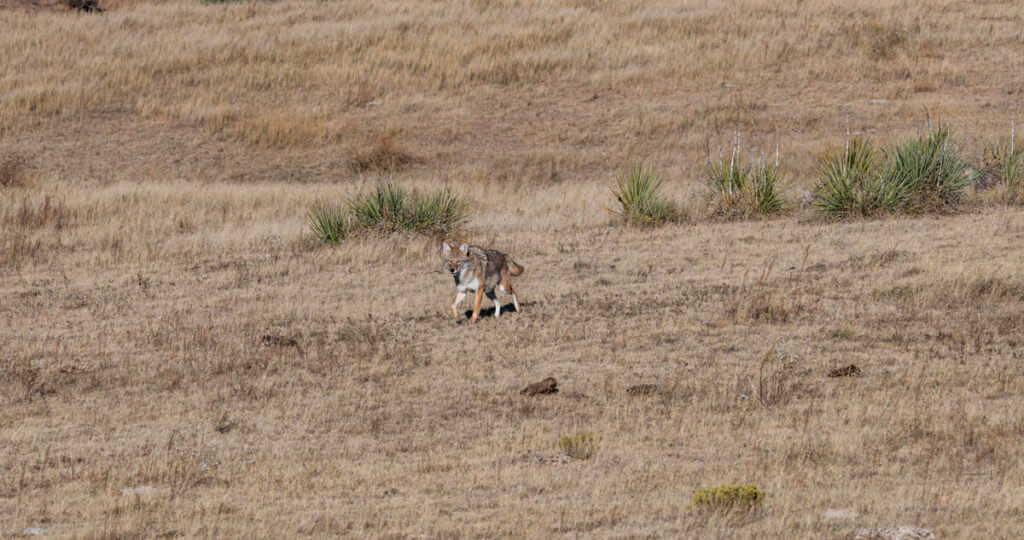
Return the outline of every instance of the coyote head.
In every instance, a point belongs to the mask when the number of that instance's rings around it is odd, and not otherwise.
[[[456,274],[463,263],[468,260],[468,245],[464,243],[460,247],[458,252],[454,254],[450,245],[445,241],[442,246],[443,264],[444,269],[451,274]]]

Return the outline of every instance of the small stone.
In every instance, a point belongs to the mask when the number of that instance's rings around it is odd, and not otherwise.
[[[829,372],[828,377],[842,377],[856,375],[861,375],[861,371],[855,364],[851,364],[845,367],[835,369]]]
[[[857,531],[855,538],[860,539],[902,540],[934,540],[935,536],[930,530],[917,527],[903,526],[896,528],[881,528],[861,529]]]
[[[632,396],[648,396],[659,393],[658,385],[653,384],[638,384],[630,387],[626,389],[626,394]]]
[[[294,338],[290,338],[266,334],[261,337],[261,341],[262,345],[270,347],[270,346],[285,347],[295,347],[299,345]]]
[[[37,528],[31,527],[33,528],[27,528],[23,530],[21,534],[24,536],[34,536],[41,535],[45,534],[45,529],[41,528]]]
[[[537,383],[531,384],[521,390],[521,395],[530,396],[558,393],[557,382],[553,377],[549,377]]]

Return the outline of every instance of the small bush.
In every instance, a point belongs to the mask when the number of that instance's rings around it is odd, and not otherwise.
[[[723,158],[708,165],[706,172],[708,185],[711,191],[716,214],[732,218],[748,218],[755,215],[771,215],[783,212],[788,208],[783,195],[782,174],[778,162],[765,159],[753,164],[747,162],[737,153],[730,159]]]
[[[940,126],[937,130],[924,136],[907,140],[894,146],[887,155],[882,182],[886,189],[898,190],[905,194],[900,204],[903,210],[913,212],[928,210],[943,210],[955,208],[962,199],[965,188],[969,186],[972,179],[966,162],[959,154],[951,139],[951,135],[947,126]]]
[[[391,128],[380,133],[369,141],[365,150],[355,153],[349,160],[349,166],[351,170],[357,173],[376,170],[381,171],[395,171],[417,162],[417,158],[405,150],[399,141],[400,131]]]
[[[666,198],[661,192],[661,181],[657,173],[653,168],[641,163],[635,163],[627,173],[619,177],[617,181],[617,186],[611,189],[620,206],[619,213],[626,222],[638,225],[655,225],[665,223],[677,219],[679,215],[679,210],[673,201]]]
[[[466,204],[459,196],[447,188],[423,194],[415,191],[409,191],[391,182],[380,182],[371,190],[353,197],[343,208],[322,203],[316,203],[309,213],[310,226],[318,241],[325,244],[336,244],[356,230],[376,231],[386,233],[402,232],[426,234],[449,234],[467,219]]]
[[[350,218],[340,208],[323,203],[317,203],[310,211],[308,217],[311,228],[317,240],[325,244],[337,244],[347,236],[351,228]]]
[[[1013,141],[996,143],[987,149],[983,158],[982,167],[984,174],[994,182],[1005,202],[1012,204],[1024,204],[1024,145],[1015,145]]]
[[[729,485],[699,489],[693,496],[690,508],[697,510],[721,510],[752,509],[760,506],[766,494],[757,488],[755,484],[746,485]]]
[[[561,437],[558,441],[558,446],[561,452],[576,460],[586,460],[595,456],[600,446],[601,438],[589,431],[587,432],[581,432],[575,435],[565,436]]]

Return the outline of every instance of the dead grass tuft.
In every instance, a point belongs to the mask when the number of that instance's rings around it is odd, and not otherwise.
[[[401,142],[401,131],[394,129],[387,129],[377,134],[369,140],[364,150],[355,153],[349,160],[349,166],[354,173],[362,173],[375,171],[382,172],[397,172],[418,161],[414,155],[405,150]]]

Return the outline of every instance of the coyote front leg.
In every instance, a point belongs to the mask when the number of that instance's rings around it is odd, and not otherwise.
[[[473,312],[469,322],[474,323],[477,321],[481,307],[482,300],[484,295],[483,287],[479,287],[481,288],[477,289],[475,298]]]
[[[451,308],[454,319],[458,320],[458,314],[457,310],[458,306],[465,297],[467,292],[462,291],[458,291]]]

